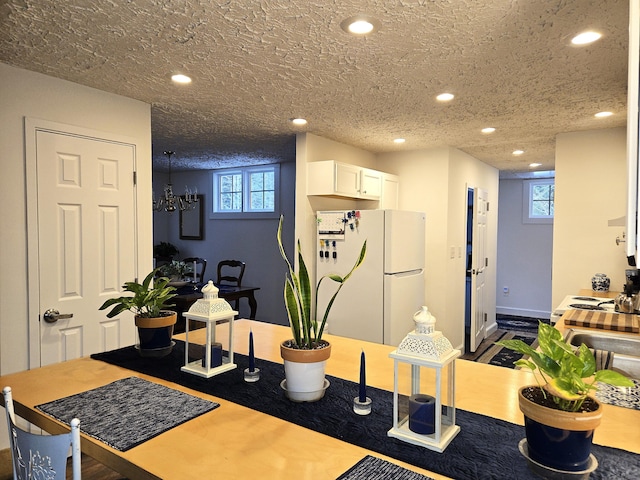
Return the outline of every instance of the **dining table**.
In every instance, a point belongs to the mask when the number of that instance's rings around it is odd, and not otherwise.
[[[195,285],[191,284],[179,287],[176,291],[177,295],[169,301],[174,305],[171,309],[177,312],[177,322],[174,331],[177,333],[184,333],[186,326],[186,322],[183,315],[197,300],[203,297],[201,289],[205,284],[199,283]],[[215,285],[219,289],[218,294],[219,298],[223,298],[230,303],[241,299],[246,298],[250,309],[249,319],[256,320],[258,303],[255,297],[255,292],[261,289],[259,287],[249,286]],[[198,325],[192,325],[191,328],[198,328]]]
[[[66,425],[39,410],[36,406],[101,387],[109,383],[132,376],[218,403],[219,407],[168,430],[126,451],[120,451],[86,434],[82,434],[82,451],[129,479],[262,478],[337,479],[366,456],[372,455],[392,464],[437,480],[458,477],[454,475],[447,476],[349,442],[184,385],[92,358],[88,356],[39,368],[1,376],[0,386],[12,386],[16,415],[52,434],[68,430]],[[510,424],[523,426],[523,418],[518,408],[517,389],[535,382],[530,372],[457,359],[455,363],[455,407]],[[394,361],[389,355],[396,347],[327,334],[324,338],[332,344],[332,354],[326,365],[327,375],[359,383],[362,352],[366,352],[366,383],[368,387],[394,392]],[[245,319],[233,321],[233,350],[240,355],[248,355],[251,336],[255,358],[267,361],[277,376],[283,370],[279,345],[292,336],[289,327]],[[604,416],[596,435],[596,443],[623,451],[628,455],[640,454],[640,411],[604,404]],[[398,389],[410,389],[411,376],[410,365],[401,364],[398,373]],[[228,349],[228,323],[218,325],[217,339]],[[263,402],[290,402],[284,409],[292,409],[296,406],[279,393],[262,399]],[[433,390],[434,380],[430,375],[422,375],[420,389]],[[205,343],[204,330],[190,332],[189,342]],[[480,435],[476,441],[486,443],[494,440]],[[307,408],[323,409],[321,400],[317,405],[307,404]],[[216,377],[197,382],[216,382]],[[185,335],[177,335],[176,340],[183,340]],[[364,426],[368,420],[364,417],[360,420]]]

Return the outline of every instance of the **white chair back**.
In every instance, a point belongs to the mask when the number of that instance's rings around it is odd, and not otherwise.
[[[69,433],[54,435],[39,435],[24,430],[16,425],[11,388],[6,386],[3,390],[9,432],[10,446],[12,457],[14,480],[40,479],[45,480],[64,480],[66,476],[66,470],[68,454],[71,446],[72,460],[73,480],[81,480],[81,463],[79,419],[75,418],[71,421],[71,429]]]

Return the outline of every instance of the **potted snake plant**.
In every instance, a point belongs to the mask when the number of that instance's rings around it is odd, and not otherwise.
[[[549,469],[565,472],[576,472],[588,470],[590,466],[590,453],[594,430],[599,425],[602,415],[602,405],[596,398],[589,395],[597,390],[597,382],[623,387],[633,387],[634,383],[619,372],[605,369],[596,370],[595,356],[584,343],[576,349],[565,340],[559,330],[543,322],[539,322],[538,335],[539,351],[520,340],[504,340],[495,343],[530,357],[516,360],[515,365],[529,369],[533,372],[538,385],[521,387],[518,393],[519,406],[524,415],[526,439],[526,453],[531,460]]]
[[[277,233],[277,239],[280,252],[288,267],[288,271],[284,285],[284,299],[293,338],[282,342],[280,347],[285,369],[285,379],[282,385],[291,401],[316,401],[323,397],[328,384],[325,380],[325,365],[331,353],[331,344],[322,338],[330,310],[340,290],[353,273],[363,263],[366,253],[366,240],[352,269],[345,275],[331,274],[323,276],[318,282],[314,293],[311,287],[308,271],[302,254],[300,241],[297,242],[297,250],[299,269],[295,271],[285,252],[282,242],[282,228],[284,219],[281,215]],[[318,312],[317,292],[326,279],[339,284],[323,312]]]
[[[172,335],[177,316],[175,311],[166,310],[167,302],[175,296],[175,288],[168,285],[170,279],[166,277],[154,278],[159,269],[154,269],[145,278],[142,283],[135,282],[126,282],[123,286],[124,291],[132,293],[132,296],[123,296],[106,300],[98,310],[102,310],[112,307],[106,317],[112,318],[126,311],[130,311],[134,314],[140,342],[138,346],[140,355],[147,357],[162,357],[168,355],[171,351],[173,346]]]

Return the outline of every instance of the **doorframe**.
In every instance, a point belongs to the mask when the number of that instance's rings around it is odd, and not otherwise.
[[[127,145],[133,147],[134,157],[133,164],[135,173],[138,169],[138,147],[139,139],[116,133],[102,131],[31,117],[24,117],[25,146],[25,167],[27,227],[27,304],[29,359],[29,368],[36,368],[41,366],[40,347],[40,305],[39,298],[40,272],[38,217],[37,160],[37,132],[45,132],[74,136],[89,139],[93,139]],[[134,204],[135,228],[133,233],[134,249],[134,266],[136,274],[141,271],[141,259],[145,250],[139,241],[140,215],[138,210],[141,200],[141,193],[136,181],[134,185]]]
[[[464,282],[465,300],[464,341],[464,345],[465,353],[469,353],[471,341],[471,324],[473,321],[473,313],[471,310],[471,279],[473,266],[472,264],[473,242],[473,227],[474,211],[475,205],[474,200],[475,188],[466,183],[466,197],[465,206],[466,210],[465,221],[465,277]],[[469,323],[467,326],[467,320]]]

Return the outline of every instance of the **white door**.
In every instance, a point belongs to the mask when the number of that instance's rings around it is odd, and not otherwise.
[[[126,144],[58,132],[36,130],[37,207],[40,358],[41,365],[56,363],[135,343],[135,327],[131,315],[122,315],[114,319],[108,319],[105,312],[97,309],[106,299],[118,295],[123,281],[135,278],[136,226],[134,191],[135,145]],[[48,311],[57,311],[61,315],[56,321],[54,316],[44,314]]]
[[[471,283],[471,312],[470,349],[473,353],[485,337],[485,322],[486,318],[485,303],[485,273],[487,266],[486,245],[486,230],[487,214],[488,194],[486,191],[476,188],[474,191],[474,219],[472,239],[472,260]]]

